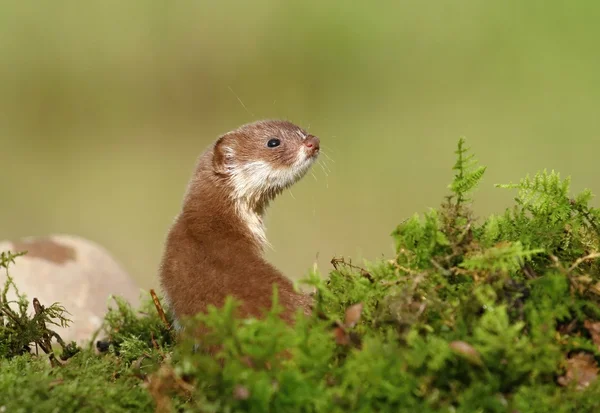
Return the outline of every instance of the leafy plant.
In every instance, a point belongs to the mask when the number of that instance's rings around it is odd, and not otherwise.
[[[3,287],[0,297],[0,358],[11,358],[29,352],[32,345],[38,347],[49,356],[50,361],[54,366],[59,363],[54,354],[52,338],[62,347],[61,358],[64,362],[80,350],[74,342],[68,344],[64,342],[60,336],[48,326],[52,325],[67,327],[71,321],[66,317],[66,309],[58,303],[54,303],[48,307],[43,306],[36,298],[33,299],[34,315],[27,314],[29,303],[24,295],[20,294],[18,289],[8,271],[9,265],[14,264],[16,258],[25,253],[0,252],[0,268],[5,269],[7,279]],[[9,300],[8,293],[11,288],[15,291],[17,300]]]
[[[325,280],[314,267],[303,281],[314,289],[315,306],[312,317],[299,315],[293,328],[280,321],[276,293],[273,308],[260,319],[243,320],[234,317],[236,300],[180,322],[184,328],[175,341],[170,315],[162,317],[150,299],[137,311],[120,298],[109,312],[102,329],[109,351],[98,355],[86,348],[58,369],[39,362],[40,358],[17,350],[34,335],[8,339],[12,353],[0,353],[0,404],[14,410],[37,406],[39,411],[50,411],[59,405],[62,411],[130,411],[259,412],[346,412],[350,411],[413,412],[591,412],[600,411],[600,382],[598,376],[600,353],[600,212],[590,205],[592,192],[570,195],[570,179],[561,179],[556,172],[541,172],[516,184],[497,186],[518,191],[513,207],[479,222],[472,217],[471,196],[484,177],[485,167],[479,166],[461,138],[458,144],[450,193],[439,207],[404,221],[391,233],[396,246],[396,256],[359,266],[340,257],[332,260],[333,269]]]

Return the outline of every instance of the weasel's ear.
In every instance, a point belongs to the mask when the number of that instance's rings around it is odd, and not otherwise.
[[[231,164],[233,159],[234,153],[233,148],[230,146],[226,135],[219,137],[214,146],[213,153],[213,158],[212,162],[214,171],[219,174],[227,174],[227,166]]]

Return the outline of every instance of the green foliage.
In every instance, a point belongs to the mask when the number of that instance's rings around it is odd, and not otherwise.
[[[483,177],[487,167],[481,166],[477,166],[477,161],[474,156],[475,155],[469,153],[469,148],[465,148],[465,142],[464,138],[459,138],[458,147],[455,153],[457,154],[457,160],[453,168],[456,172],[453,182],[449,186],[449,188],[456,197],[459,205],[470,199],[467,196],[471,191],[475,189]]]
[[[32,316],[27,313],[29,303],[25,296],[19,293],[13,280],[9,275],[3,290],[0,317],[0,406],[1,411],[22,412],[36,411],[43,412],[95,412],[99,411],[116,412],[145,411],[152,410],[154,403],[147,389],[148,374],[154,373],[170,352],[170,346],[173,341],[172,332],[168,330],[153,309],[152,301],[148,300],[139,311],[135,311],[123,299],[116,297],[117,306],[109,309],[102,331],[107,335],[111,350],[108,354],[99,355],[90,349],[81,350],[74,343],[67,345],[45,325],[68,325],[64,309],[56,303]],[[2,253],[0,265],[7,270],[20,254]],[[56,338],[63,349],[59,360],[54,357],[50,338]],[[32,344],[40,346],[49,356],[37,356],[30,352]],[[7,300],[7,292],[12,288],[16,291],[19,300],[12,302]],[[16,303],[18,311],[13,308]]]
[[[152,398],[139,378],[133,375],[120,359],[111,355],[100,357],[87,352],[82,352],[70,359],[68,364],[61,367],[51,368],[45,359],[29,355],[23,355],[7,360],[0,359],[0,408],[7,412],[111,412],[152,411],[153,405]]]
[[[105,411],[262,412],[513,412],[594,412],[600,410],[600,381],[596,379],[600,357],[600,213],[590,205],[591,191],[570,197],[568,180],[546,172],[503,187],[518,189],[514,207],[479,222],[473,219],[468,198],[481,180],[486,168],[478,166],[460,139],[451,194],[440,207],[402,222],[392,234],[396,244],[395,257],[359,266],[342,259],[332,259],[333,269],[325,280],[314,268],[304,282],[314,289],[315,311],[311,317],[299,316],[291,328],[278,317],[280,310],[277,300],[263,318],[244,320],[235,317],[236,300],[229,299],[222,308],[210,307],[206,313],[184,320],[177,342],[149,300],[137,311],[117,297],[106,318],[102,331],[110,343],[108,354],[93,354],[89,348],[71,358],[66,365],[53,368],[40,357],[1,353],[0,404],[17,411],[34,406],[40,411],[50,411],[59,405],[62,411]]]
[[[75,343],[65,343],[58,334],[48,327],[54,325],[66,328],[71,321],[66,317],[67,312],[58,302],[44,308],[35,297],[33,301],[35,314],[31,315],[27,312],[29,303],[24,295],[20,293],[8,271],[9,265],[14,264],[17,257],[23,255],[23,253],[0,252],[0,267],[6,271],[6,281],[0,294],[0,358],[11,358],[29,352],[32,345],[40,348],[48,355],[53,364],[57,363],[54,354],[52,339],[55,339],[62,348],[61,358],[65,361],[79,351]],[[15,291],[17,300],[9,300],[8,294],[11,287]]]
[[[600,235],[600,213],[598,209],[592,208],[588,205],[593,196],[590,190],[586,190],[571,199],[570,194],[570,178],[561,180],[559,173],[543,171],[535,175],[533,179],[527,177],[521,180],[519,184],[496,185],[501,188],[517,189],[518,193],[515,199],[516,205],[512,210],[507,210],[503,216],[496,220],[497,231],[496,240],[520,241],[526,248],[541,248],[562,260],[567,260],[593,250],[597,252]]]
[[[396,242],[396,249],[399,251],[409,251],[412,253],[404,264],[417,268],[421,268],[430,266],[431,257],[449,250],[450,243],[446,235],[442,230],[437,210],[429,210],[422,221],[417,214],[398,227],[392,234]]]
[[[136,359],[142,356],[145,350],[152,347],[163,349],[172,345],[174,341],[174,334],[156,314],[156,308],[151,300],[143,300],[141,308],[134,310],[127,301],[120,297],[111,297],[116,305],[109,308],[100,331],[107,338],[112,352],[123,357],[129,361]],[[168,313],[168,321],[172,321],[172,316]]]
[[[533,255],[543,253],[544,249],[525,250],[520,242],[517,241],[513,243],[503,244],[488,248],[482,252],[476,254],[465,259],[459,266],[471,270],[514,272],[519,271],[525,261],[530,261]]]

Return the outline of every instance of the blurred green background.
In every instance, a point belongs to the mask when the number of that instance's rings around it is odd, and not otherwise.
[[[573,175],[574,191],[587,187],[600,194],[600,115],[600,3],[593,1],[460,1],[342,2],[261,0],[250,2],[177,2],[104,0],[81,2],[2,2],[0,13],[0,164],[2,175],[2,199],[0,203],[0,239],[60,232],[79,234],[105,245],[145,288],[156,285],[156,272],[164,237],[177,211],[198,154],[221,133],[258,118],[287,118],[309,129],[323,141],[327,173],[317,164],[313,170],[317,179],[309,175],[272,205],[267,220],[268,236],[276,250],[267,252],[270,260],[292,278],[303,276],[316,260],[324,272],[332,255],[372,259],[393,254],[390,232],[404,218],[439,204],[452,177],[453,151],[459,136],[464,135],[482,163],[490,167],[474,206],[479,215],[502,210],[512,199],[512,193],[492,187],[494,183],[511,181],[543,168],[559,170],[563,175]]]

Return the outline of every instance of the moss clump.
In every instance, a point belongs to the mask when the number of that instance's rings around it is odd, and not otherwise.
[[[340,259],[331,260],[334,268],[326,280],[313,270],[305,281],[315,289],[316,308],[312,317],[298,316],[296,325],[290,329],[277,316],[280,310],[276,302],[262,320],[240,320],[233,316],[236,303],[230,299],[222,309],[214,308],[183,323],[186,328],[177,343],[149,300],[145,308],[137,312],[120,300],[107,316],[104,331],[110,342],[108,354],[94,355],[89,348],[72,357],[65,365],[52,368],[44,359],[26,354],[0,357],[0,404],[13,411],[36,405],[36,411],[49,411],[59,406],[62,411],[162,411],[345,412],[349,411],[494,412],[589,412],[600,411],[600,383],[597,379],[600,346],[600,211],[589,206],[592,194],[588,191],[571,198],[568,181],[556,173],[541,172],[516,184],[498,186],[517,190],[514,207],[479,222],[473,219],[469,197],[484,176],[485,168],[478,165],[461,140],[458,146],[454,181],[449,185],[450,193],[440,207],[404,221],[391,233],[396,242],[396,256],[360,267]],[[200,341],[192,333],[200,324],[209,331]]]

